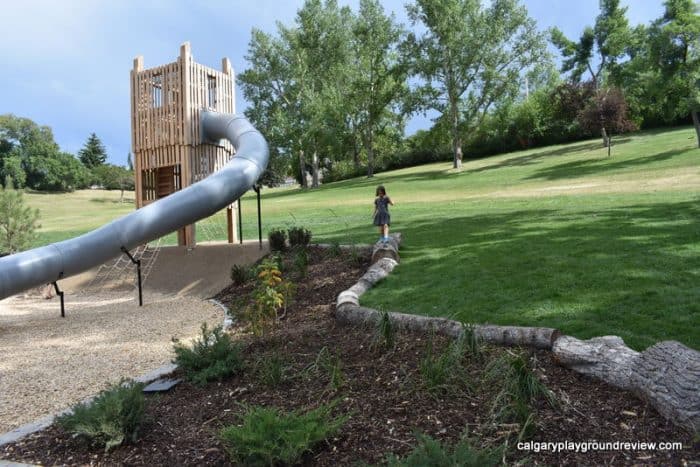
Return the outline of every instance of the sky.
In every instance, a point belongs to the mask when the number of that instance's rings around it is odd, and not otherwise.
[[[0,36],[0,114],[11,113],[51,127],[56,141],[63,151],[77,154],[91,133],[96,133],[106,146],[109,162],[125,166],[130,147],[130,74],[135,56],[144,55],[144,67],[148,68],[175,61],[182,43],[189,40],[195,61],[220,70],[222,57],[230,58],[235,72],[240,73],[248,67],[245,58],[252,28],[274,33],[277,21],[290,26],[303,1],[280,0],[3,0]],[[593,24],[599,11],[598,0],[521,0],[542,31],[556,25],[570,38],[577,39],[585,26]],[[660,16],[663,10],[662,0],[622,0],[630,25],[645,24]],[[404,7],[408,0],[381,0],[385,11],[394,13],[398,21],[409,26]],[[432,126],[430,120],[418,115],[407,124],[407,134]],[[237,112],[243,112],[247,104],[237,88]],[[351,6],[356,12],[359,0],[339,0],[339,4]]]

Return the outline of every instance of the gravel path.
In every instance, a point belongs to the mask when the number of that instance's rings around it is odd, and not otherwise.
[[[130,291],[96,296],[66,295],[66,318],[61,318],[58,298],[48,300],[34,297],[24,298],[19,296],[0,301],[0,434],[37,419],[59,411],[103,390],[108,382],[117,382],[124,377],[137,377],[170,362],[173,356],[172,338],[184,340],[196,337],[203,321],[213,326],[223,322],[223,312],[220,307],[198,298],[147,293],[144,297],[144,306],[140,307]]]

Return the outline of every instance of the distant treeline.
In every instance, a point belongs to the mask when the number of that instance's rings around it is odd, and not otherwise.
[[[106,163],[107,154],[104,146],[95,133],[91,134],[77,156],[61,151],[53,136],[51,128],[47,126],[41,126],[29,119],[10,114],[0,115],[0,179],[4,185],[9,176],[15,188],[29,188],[34,190],[63,192],[95,186],[111,190],[134,190],[133,166],[131,168],[131,154],[127,158],[128,168]]]
[[[542,32],[518,0],[418,0],[406,6],[411,28],[407,29],[385,13],[378,0],[360,0],[358,11],[339,6],[336,0],[306,0],[292,24],[279,24],[274,34],[253,30],[248,50],[248,68],[238,76],[246,99],[253,105],[245,112],[271,142],[272,160],[265,180],[272,185],[291,173],[305,186],[307,171],[316,186],[321,169],[325,180],[335,180],[386,169],[450,159],[457,168],[463,159],[531,147],[573,141],[599,134],[602,145],[608,145],[609,138],[632,130],[694,122],[700,139],[700,17],[694,0],[665,0],[663,15],[646,25],[630,26],[619,0],[600,0],[600,11],[593,25],[585,27],[576,41],[568,38],[556,28]],[[436,116],[432,128],[404,139],[404,124],[411,115],[427,112]],[[557,69],[547,47],[551,42],[561,53],[561,69]]]

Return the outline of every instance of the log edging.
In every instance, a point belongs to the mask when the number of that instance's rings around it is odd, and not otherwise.
[[[626,346],[619,336],[605,336],[584,340],[564,335],[557,329],[513,326],[481,325],[471,325],[471,329],[482,341],[490,344],[523,346],[551,351],[558,363],[577,372],[601,380],[624,390],[628,390],[647,401],[671,422],[696,432],[700,431],[700,352],[675,341],[662,341],[639,353]],[[376,323],[383,315],[380,311],[359,305],[360,296],[389,275],[399,263],[399,249],[402,238],[400,233],[393,233],[387,243],[377,242],[372,249],[372,263],[365,274],[351,287],[338,295],[335,310],[335,318],[341,323],[363,325]],[[453,337],[459,337],[464,331],[465,325],[455,320],[394,312],[388,312],[389,318],[396,329],[426,332],[430,331]]]

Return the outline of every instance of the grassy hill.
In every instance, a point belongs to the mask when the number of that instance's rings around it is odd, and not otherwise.
[[[393,230],[403,232],[402,263],[386,281],[362,298],[365,305],[381,309],[451,317],[467,321],[557,327],[566,333],[583,338],[616,333],[638,350],[663,339],[674,339],[700,349],[700,154],[692,127],[643,133],[615,139],[611,158],[597,140],[530,150],[467,162],[459,172],[444,162],[379,174],[373,179],[362,178],[334,183],[306,192],[294,188],[263,191],[263,229],[300,224],[312,230],[316,240],[370,243],[378,236],[371,222],[375,186],[383,183],[396,205],[392,208]],[[42,219],[42,241],[53,240],[100,223],[134,207],[80,193],[49,200]],[[244,237],[256,238],[255,199],[248,194],[243,200]],[[222,232],[223,216],[213,216],[199,231],[204,237]],[[55,211],[69,205],[62,218],[56,223]],[[29,195],[30,202],[36,205],[43,195]],[[68,200],[82,195],[82,202]]]

